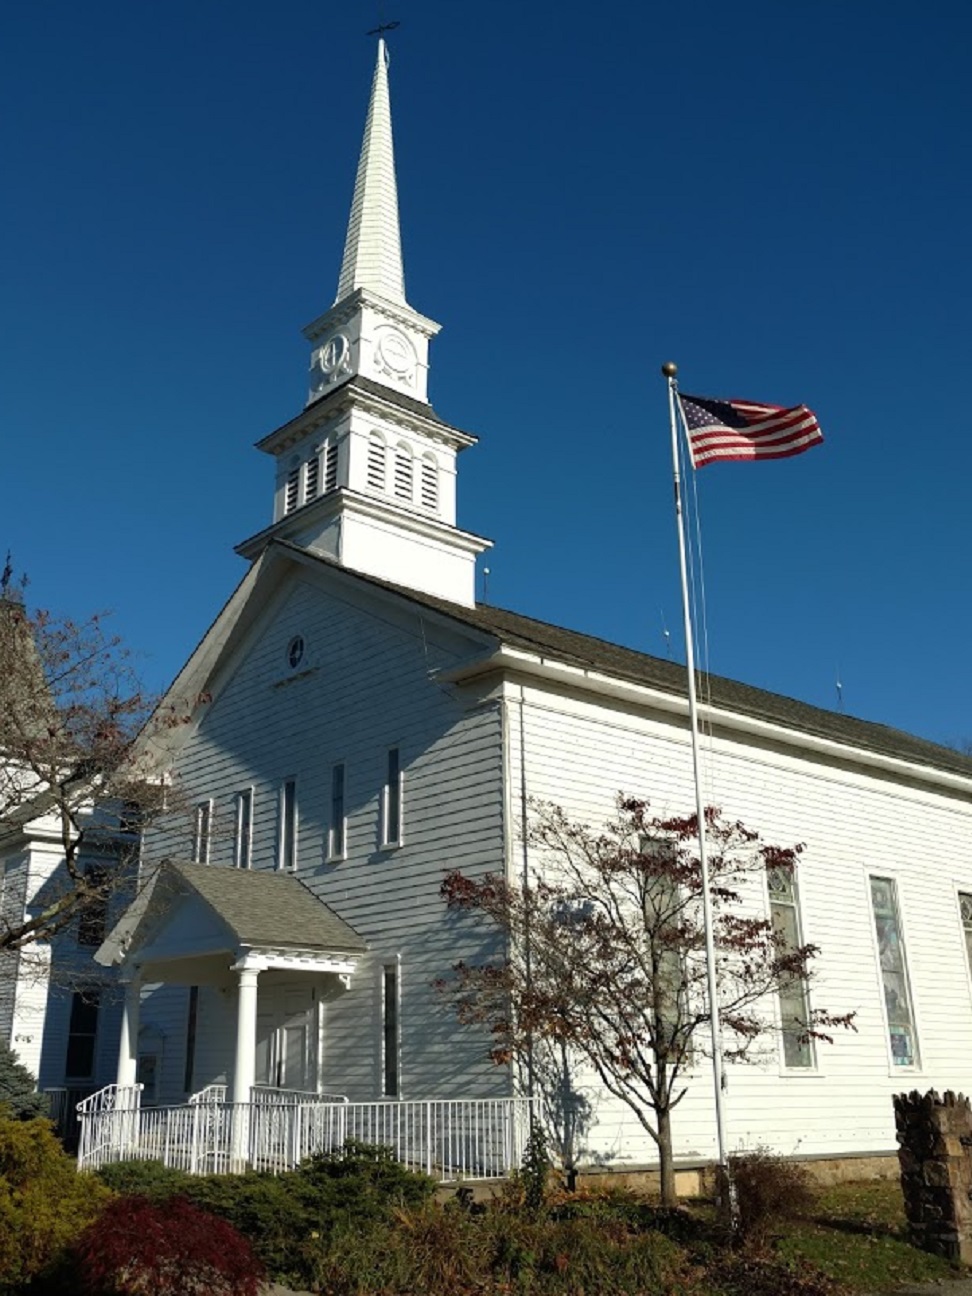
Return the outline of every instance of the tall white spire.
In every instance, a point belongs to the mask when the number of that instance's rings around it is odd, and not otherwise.
[[[336,303],[360,288],[369,289],[392,302],[405,305],[404,283],[387,70],[388,60],[384,39],[379,39],[377,58],[337,292]]]

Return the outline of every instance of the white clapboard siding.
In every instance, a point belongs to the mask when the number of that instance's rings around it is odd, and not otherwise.
[[[759,1064],[730,1068],[728,1114],[731,1146],[766,1144],[786,1153],[829,1154],[889,1151],[895,1148],[891,1094],[907,1088],[972,1088],[972,993],[957,905],[958,889],[972,889],[972,811],[968,799],[872,772],[724,736],[706,745],[706,799],[778,844],[806,843],[799,880],[804,938],[821,947],[811,1001],[835,1012],[856,1011],[858,1033],[839,1033],[834,1044],[817,1046],[817,1065],[811,1073],[783,1070],[774,1046]],[[509,796],[511,817],[519,830],[522,749],[528,796],[560,803],[571,816],[597,824],[610,818],[618,791],[648,797],[657,813],[692,811],[694,804],[688,736],[683,722],[662,715],[636,714],[551,688],[505,689],[509,728]],[[894,1067],[889,1058],[867,878],[869,872],[896,878],[921,1056],[920,1068]],[[586,1140],[590,1150],[618,1165],[654,1161],[653,1146],[623,1105],[602,1098]],[[701,1058],[674,1118],[677,1153],[684,1158],[711,1155],[715,1147],[709,1062]],[[511,868],[521,868],[519,838],[512,843]],[[761,913],[766,902],[754,892],[753,902]]]
[[[487,1095],[509,1092],[509,1076],[488,1064],[483,1036],[461,1031],[432,985],[459,956],[438,890],[443,876],[453,866],[472,873],[503,868],[504,826],[501,708],[436,683],[433,672],[470,654],[469,639],[389,606],[386,599],[337,597],[322,581],[292,579],[216,684],[202,720],[187,739],[175,772],[187,804],[212,798],[215,822],[209,862],[215,867],[233,864],[234,792],[253,787],[253,867],[270,870],[276,866],[278,787],[287,778],[297,779],[299,876],[357,930],[370,946],[347,991],[327,995],[323,1014],[321,1079],[326,1089],[363,1099],[378,1097],[381,1077],[380,972],[382,964],[401,960],[402,1087],[406,1097]],[[403,846],[381,849],[380,807],[389,747],[399,747],[403,777]],[[326,861],[332,766],[338,760],[346,767],[347,859]],[[232,1060],[219,1061],[226,1043],[222,1031],[197,1046],[195,1075],[210,1080]],[[148,845],[148,853],[188,855],[192,831],[184,821]],[[286,647],[297,634],[305,641],[304,657],[296,671],[287,665]]]

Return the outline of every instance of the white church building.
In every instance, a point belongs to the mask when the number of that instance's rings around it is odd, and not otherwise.
[[[155,762],[191,807],[191,822],[145,852],[166,859],[95,956],[126,986],[124,998],[85,1010],[53,995],[32,1062],[44,1088],[101,1090],[87,1101],[82,1151],[90,1163],[134,1152],[198,1168],[295,1157],[342,1133],[390,1139],[407,1159],[444,1173],[474,1175],[508,1168],[520,1150],[524,1100],[512,1071],[489,1063],[486,1035],[461,1026],[432,984],[459,959],[482,955],[472,931],[447,913],[438,891],[447,870],[521,877],[532,865],[523,830],[531,799],[559,803],[571,817],[598,824],[611,816],[618,791],[649,798],[657,812],[688,813],[694,804],[685,672],[676,664],[475,601],[475,561],[490,543],[456,525],[456,471],[476,437],[440,419],[428,399],[429,346],[439,326],[407,304],[404,288],[385,54],[380,43],[335,304],[304,330],[311,352],[306,406],[257,445],[274,460],[273,521],[237,547],[250,568],[173,685],[170,700],[198,699],[190,724],[172,728]],[[905,1089],[972,1089],[972,759],[909,735],[716,677],[707,704],[711,799],[771,841],[806,843],[792,886],[754,898],[760,913],[784,906],[792,929],[821,949],[810,1000],[857,1018],[831,1045],[788,1047],[781,1029],[757,1064],[729,1068],[727,1106],[729,1147],[766,1145],[790,1156],[829,1158],[891,1156],[896,1148],[891,1095]],[[655,1164],[655,1148],[625,1106],[585,1085],[591,1108],[581,1158],[621,1170]],[[677,1163],[711,1163],[717,1151],[710,1070],[701,1057],[673,1119]]]

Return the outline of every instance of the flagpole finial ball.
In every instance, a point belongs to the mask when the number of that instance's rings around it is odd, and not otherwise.
[[[674,378],[677,374],[678,370],[677,365],[673,362],[669,361],[662,364],[661,371],[664,376],[669,379]]]

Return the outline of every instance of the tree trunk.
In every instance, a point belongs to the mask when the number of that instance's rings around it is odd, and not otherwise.
[[[671,1114],[668,1108],[657,1113],[658,1131],[658,1143],[660,1163],[661,1197],[663,1206],[678,1206],[678,1199],[676,1190],[672,1141]]]

